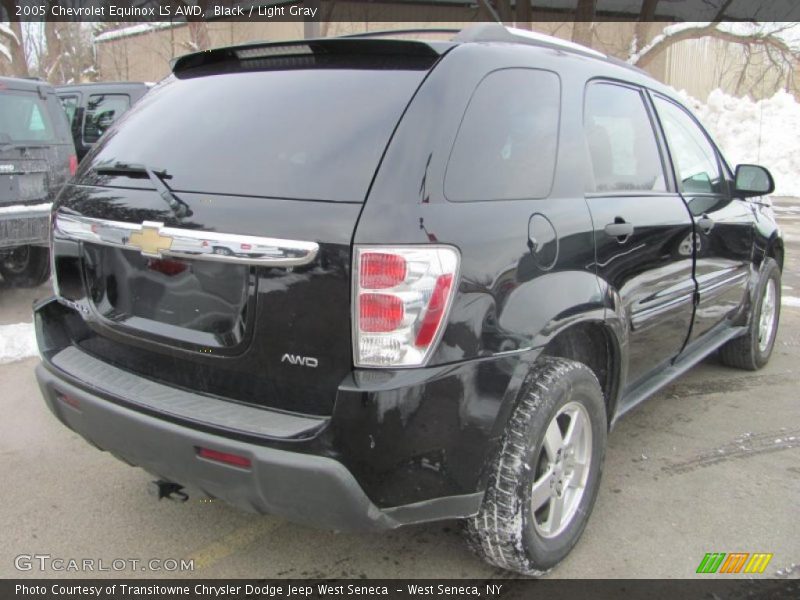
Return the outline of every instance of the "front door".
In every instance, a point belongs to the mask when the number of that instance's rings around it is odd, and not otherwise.
[[[584,117],[586,141],[593,180],[587,183],[587,199],[594,223],[597,273],[615,292],[628,330],[628,363],[624,386],[630,389],[661,365],[677,356],[685,343],[692,321],[694,289],[692,245],[693,222],[685,203],[666,177],[666,169],[653,114],[646,95],[638,88],[598,81],[587,88]]]
[[[744,200],[731,198],[731,186],[725,165],[714,146],[700,126],[682,107],[663,97],[655,96],[654,101],[669,147],[679,188],[692,214],[695,224],[694,251],[696,255],[696,276],[699,297],[690,341],[696,340],[711,329],[738,314],[746,295],[752,261],[753,239],[751,205]]]

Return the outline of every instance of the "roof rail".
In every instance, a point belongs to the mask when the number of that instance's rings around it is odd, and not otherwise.
[[[608,59],[607,55],[591,48],[552,36],[526,30],[511,28],[495,23],[484,23],[463,29],[457,36],[453,38],[453,42],[507,42],[534,45],[541,47],[546,47],[562,51],[568,51],[597,58]]]
[[[379,37],[395,35],[434,33],[458,34],[463,30],[456,28],[409,28],[411,29],[380,30],[336,36],[340,38],[364,38]]]

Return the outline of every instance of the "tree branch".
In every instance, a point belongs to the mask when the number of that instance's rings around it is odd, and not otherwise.
[[[786,55],[796,56],[800,54],[791,48],[785,41],[771,33],[752,33],[742,34],[723,30],[719,28],[719,22],[712,22],[705,26],[685,29],[670,35],[665,35],[655,43],[651,42],[641,54],[633,56],[631,62],[640,68],[645,68],[661,53],[676,43],[687,40],[709,37],[729,42],[755,47],[772,48]]]

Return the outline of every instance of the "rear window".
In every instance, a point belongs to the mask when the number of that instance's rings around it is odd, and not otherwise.
[[[174,191],[232,194],[277,198],[363,202],[380,157],[402,113],[425,74],[425,69],[405,70],[394,64],[392,69],[337,67],[226,72],[183,78],[169,77],[138,102],[100,143],[91,163],[134,163],[169,172],[168,184]],[[125,186],[149,187],[147,180],[126,180]]]
[[[0,95],[0,142],[47,142],[54,141],[54,130],[44,101],[35,93],[31,93],[11,91],[3,91]]]

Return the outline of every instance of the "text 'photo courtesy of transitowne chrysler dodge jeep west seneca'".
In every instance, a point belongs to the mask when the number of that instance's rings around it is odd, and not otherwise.
[[[703,128],[667,88],[643,73],[593,50],[491,24],[465,29],[450,41],[338,38],[244,45],[187,55],[174,61],[172,72],[108,129],[54,203],[52,240],[54,297],[34,306],[41,362],[36,371],[46,402],[57,418],[92,444],[152,473],[158,497],[199,493],[243,508],[333,530],[382,530],[429,521],[461,518],[471,550],[494,565],[528,575],[546,572],[567,555],[586,525],[597,495],[608,431],[623,414],[715,350],[729,366],[755,371],[770,359],[779,319],[783,242],[765,197],[775,189],[770,173],[755,165],[729,166]]]

